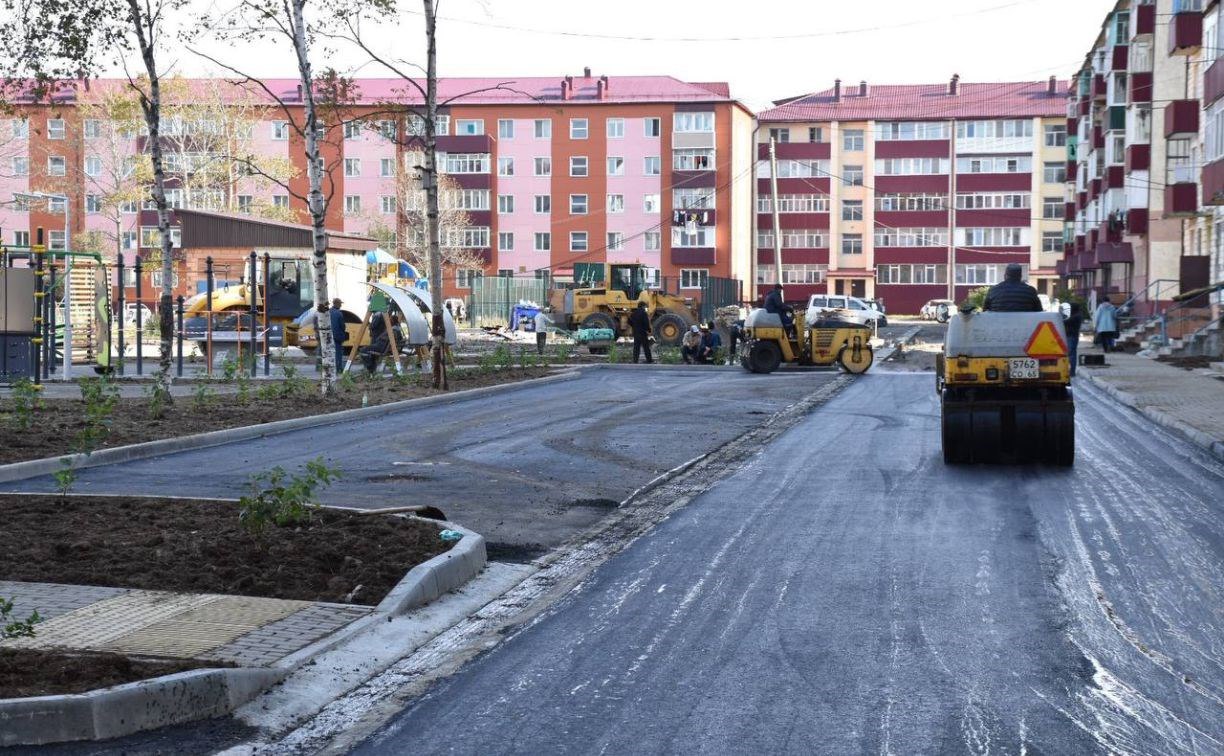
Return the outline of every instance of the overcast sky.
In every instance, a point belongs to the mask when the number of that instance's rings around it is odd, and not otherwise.
[[[595,74],[624,75],[666,74],[693,81],[730,81],[733,95],[757,108],[772,100],[831,86],[834,78],[856,83],[863,79],[876,84],[942,82],[959,72],[963,81],[1012,81],[1071,75],[1092,43],[1113,0],[877,0],[858,2],[823,0],[754,0],[747,2],[686,3],[663,0],[442,0],[439,29],[439,73],[444,76],[561,76],[590,66]],[[383,27],[376,42],[379,49],[408,60],[421,61],[423,23],[416,0],[399,0],[406,11],[398,28]],[[283,47],[243,52],[243,64],[258,61],[258,75],[294,76],[295,70]],[[358,52],[342,50],[327,62],[355,75],[386,76]],[[190,76],[208,72],[209,63],[180,57],[175,69]],[[216,8],[223,1],[201,0]]]

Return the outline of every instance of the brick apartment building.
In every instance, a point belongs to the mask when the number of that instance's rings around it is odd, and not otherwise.
[[[1055,266],[1062,256],[1067,134],[1066,110],[1067,84],[1059,81],[983,84],[963,83],[955,76],[947,85],[845,86],[839,81],[830,89],[782,101],[758,115],[756,225],[758,240],[758,294],[774,282],[775,236],[771,217],[768,144],[772,136],[777,142],[779,208],[782,231],[782,272],[789,300],[802,300],[812,293],[837,293],[883,298],[890,313],[916,313],[928,299],[962,298],[975,288],[997,282],[1007,263],[1020,262],[1041,293],[1053,293],[1057,278]]]
[[[748,278],[752,239],[752,113],[731,97],[725,83],[691,83],[664,76],[622,77],[594,76],[588,69],[583,75],[547,78],[441,79],[439,86],[438,142],[440,166],[469,225],[451,232],[451,243],[466,248],[483,263],[479,268],[447,271],[446,294],[463,296],[475,275],[546,276],[561,284],[589,274],[592,262],[641,262],[675,286],[698,288],[707,277]],[[156,246],[156,230],[140,226],[140,201],[128,199],[104,213],[105,199],[133,168],[117,164],[146,149],[139,123],[111,124],[97,114],[101,95],[123,88],[120,81],[94,81],[87,87],[64,88],[51,104],[18,104],[16,114],[0,120],[0,200],[22,192],[64,193],[69,197],[74,241],[87,231],[110,234],[116,251]],[[356,99],[326,129],[322,157],[328,168],[328,229],[365,235],[378,226],[404,229],[396,175],[418,163],[420,125],[386,103],[405,102],[403,81],[364,78],[356,82]],[[224,130],[215,123],[166,123],[167,142],[188,152],[169,170],[172,206],[238,212],[267,206],[287,220],[307,221],[306,205],[285,189],[256,175],[233,175],[222,189],[192,189],[192,172],[210,161],[206,140]],[[247,91],[243,149],[256,158],[284,168],[292,194],[305,195],[307,175],[300,134],[288,126],[286,109]],[[0,203],[0,242],[28,245],[33,229],[46,228],[51,246],[63,246],[64,216],[61,203]],[[289,117],[302,120],[301,96],[295,80],[265,82],[286,103]],[[186,92],[195,92],[209,82],[183,81]]]

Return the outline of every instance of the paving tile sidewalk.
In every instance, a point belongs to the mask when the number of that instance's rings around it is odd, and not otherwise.
[[[1107,367],[1080,366],[1078,377],[1086,378],[1159,423],[1180,431],[1202,446],[1210,446],[1209,441],[1215,442],[1215,452],[1218,456],[1224,448],[1224,382],[1211,371],[1186,370],[1148,358],[1124,353],[1111,353],[1106,356]],[[1084,349],[1082,344],[1080,354],[1101,352],[1095,349]]]
[[[192,594],[0,580],[0,597],[14,599],[13,617],[23,618],[36,609],[43,620],[35,626],[35,638],[0,641],[0,646],[106,651],[148,656],[224,661],[243,666],[266,666],[375,611],[373,607],[211,594]]]

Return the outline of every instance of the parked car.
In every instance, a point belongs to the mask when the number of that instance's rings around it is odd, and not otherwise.
[[[953,309],[954,301],[947,299],[931,299],[920,309],[920,317],[924,320],[938,320],[939,316],[940,306],[943,305],[945,310],[949,310]]]
[[[148,323],[155,318],[153,311],[144,304],[130,303],[126,303],[124,307],[123,322],[125,326],[135,326],[137,321],[137,310],[140,309],[140,322],[142,326]]]
[[[851,320],[858,323],[868,325],[887,326],[887,319],[884,313],[875,308],[865,301],[856,297],[840,295],[812,295],[808,301],[807,316],[808,323],[815,320],[821,310],[841,310]]]

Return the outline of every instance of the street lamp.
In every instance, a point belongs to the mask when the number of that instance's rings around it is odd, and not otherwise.
[[[56,200],[63,202],[64,224],[65,277],[64,316],[63,320],[64,326],[63,381],[71,380],[72,344],[71,289],[71,278],[73,263],[73,259],[70,253],[71,245],[70,239],[71,229],[71,204],[67,195],[41,192],[15,192],[13,197],[18,197],[51,201]]]

